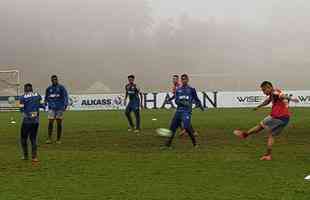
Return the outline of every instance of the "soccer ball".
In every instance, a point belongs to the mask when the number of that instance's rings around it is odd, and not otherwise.
[[[8,98],[8,103],[12,105],[14,105],[16,101],[14,96],[13,98],[12,96]]]
[[[156,130],[157,134],[162,137],[171,137],[172,136],[172,132],[168,129],[162,128],[160,128]]]

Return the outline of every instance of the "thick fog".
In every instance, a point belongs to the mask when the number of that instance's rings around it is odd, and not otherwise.
[[[309,89],[310,59],[310,2],[305,0],[236,0],[232,1],[222,0],[198,0],[192,1],[182,0],[30,0],[0,0],[0,70],[18,68],[22,73],[22,83],[31,82],[42,91],[49,83],[49,77],[53,74],[59,75],[61,81],[72,93],[104,91],[109,92],[122,92],[128,74],[136,74],[138,85],[146,91],[159,90],[170,90],[170,75],[188,73],[191,77],[191,84],[199,89],[208,90],[257,90],[259,81],[270,80],[280,87],[290,89]],[[0,91],[6,86],[2,82]]]

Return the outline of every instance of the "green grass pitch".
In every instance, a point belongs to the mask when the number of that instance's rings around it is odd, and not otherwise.
[[[39,165],[33,167],[31,162],[20,161],[21,154],[19,147],[19,122],[15,125],[9,125],[9,121],[12,114],[18,120],[20,113],[0,113],[0,200],[7,200],[182,200],[310,200],[310,182],[305,181],[304,177],[310,173],[310,109],[293,109],[294,115],[289,126],[276,140],[273,161],[259,161],[260,156],[265,152],[266,133],[251,137],[245,141],[241,141],[232,135],[233,128],[249,128],[257,123],[268,113],[268,109],[253,113],[250,109],[211,109],[206,112],[195,111],[193,115],[193,124],[200,134],[198,140],[200,145],[199,149],[193,149],[188,138],[182,139],[176,138],[174,142],[174,149],[163,151],[158,149],[165,139],[156,136],[155,129],[161,127],[168,127],[173,110],[150,110],[142,112],[143,131],[140,136],[127,132],[127,124],[122,111],[104,112],[67,112],[65,116],[65,129],[62,145],[45,145],[47,130],[46,116],[42,113],[39,137],[39,157],[41,161]],[[151,119],[158,118],[157,122]]]

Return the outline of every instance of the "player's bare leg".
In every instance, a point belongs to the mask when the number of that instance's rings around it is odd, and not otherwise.
[[[184,129],[182,129],[179,135],[181,137],[188,136],[189,135],[187,131]],[[199,133],[195,130],[193,128],[193,135],[197,137],[198,135],[199,137]]]
[[[272,160],[272,147],[274,143],[274,138],[272,134],[273,133],[269,133],[268,137],[267,146],[267,151],[265,155],[261,157],[261,160]]]
[[[165,143],[163,147],[162,148],[164,149],[168,147],[169,148],[170,148],[173,140],[175,136],[177,129],[180,127],[181,123],[180,119],[178,114],[176,113],[172,120],[170,127],[170,129],[172,133],[172,134]]]
[[[48,138],[46,142],[46,144],[51,144],[52,142],[52,135],[53,131],[54,123],[55,120],[53,119],[49,119],[48,128]]]
[[[187,127],[186,131],[190,137],[193,145],[195,147],[197,147],[197,144],[193,129],[192,128],[192,127],[188,128]]]
[[[199,136],[199,134],[192,126],[191,124],[191,129],[193,130],[193,134],[195,137]]]
[[[134,126],[133,121],[131,115],[131,111],[127,108],[125,111],[125,115],[128,121],[129,126],[128,131],[133,131],[134,130]]]
[[[247,131],[243,131],[238,129],[233,131],[234,135],[235,135],[241,138],[242,139],[244,139],[253,134],[255,134],[260,132],[265,129],[264,128],[262,125],[258,125],[252,128]]]
[[[39,126],[38,123],[37,125],[33,125],[33,127],[31,129],[30,135],[30,139],[32,147],[31,150],[32,148],[32,162],[34,163],[39,162],[37,155],[37,134]]]
[[[28,142],[27,144],[28,137],[27,133],[28,131],[26,126],[28,125],[23,124],[21,130],[21,146],[23,151],[23,155],[22,159],[24,160],[28,160]]]
[[[136,127],[134,131],[135,133],[139,133],[141,129],[141,124],[140,126],[141,122],[141,117],[140,112],[141,111],[137,110],[135,111],[134,112],[134,113],[136,121]]]
[[[183,128],[182,128],[180,133],[179,136],[182,137],[187,135],[187,131]]]

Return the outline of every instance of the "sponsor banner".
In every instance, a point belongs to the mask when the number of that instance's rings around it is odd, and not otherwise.
[[[250,92],[198,92],[198,96],[200,99],[204,107],[213,108],[245,108],[254,107],[258,105],[264,101],[267,97],[260,91],[254,91]],[[78,111],[83,110],[125,110],[124,99],[124,94],[94,94],[92,95],[70,95],[70,104],[69,109]],[[144,108],[149,109],[159,109],[164,108],[166,109],[175,108],[176,106],[174,102],[169,102],[168,99],[174,95],[170,93],[161,92],[161,93],[154,92],[152,93],[144,93],[143,95],[144,99],[143,104]],[[310,91],[285,91],[286,94],[291,95],[299,100],[299,103],[290,103],[290,107],[310,107]],[[9,97],[0,97],[0,107],[13,107],[12,102],[8,102]]]
[[[148,109],[158,109],[163,108],[168,109],[177,107],[174,101],[170,102],[167,100],[174,95],[171,93],[144,93],[144,107]],[[216,92],[198,92],[197,94],[203,105],[203,107],[217,107],[217,96]]]
[[[93,95],[70,95],[70,104],[69,109],[72,110],[124,110],[126,106],[124,104],[124,94],[95,94]],[[159,109],[163,108],[168,109],[177,107],[173,100],[171,103],[167,100],[174,95],[171,93],[159,93],[153,92],[155,93],[143,93],[143,107],[147,109]],[[198,95],[202,102],[204,107],[216,107],[217,105],[216,93],[199,92]]]
[[[220,108],[243,108],[254,107],[262,103],[267,97],[260,91],[254,91],[250,92],[218,92],[217,100],[217,107]],[[299,103],[290,102],[290,107],[310,107],[310,91],[284,91],[284,93],[298,99]]]
[[[72,110],[116,110],[125,109],[124,102],[124,95],[118,94],[97,94],[93,95],[70,95],[70,105],[69,109]]]
[[[218,95],[218,107],[221,108],[239,108],[254,107],[260,104],[267,98],[262,92],[254,91],[252,92],[219,92]]]
[[[292,106],[299,107],[310,107],[310,91],[290,91],[286,92],[288,94],[293,96],[291,97],[296,97],[299,101],[299,103],[293,103],[289,104]]]
[[[248,92],[198,92],[198,96],[200,99],[204,107],[213,108],[247,108],[254,107],[258,105],[264,101],[267,97],[260,91],[252,91]],[[120,94],[99,94],[95,95],[70,95],[70,110],[121,110],[125,109],[124,100],[124,95]],[[144,99],[143,104],[144,108],[149,109],[159,109],[164,108],[166,109],[175,108],[176,106],[174,102],[169,102],[168,99],[174,95],[171,93],[159,93],[156,92],[152,93],[144,93],[143,95]],[[310,91],[285,91],[286,94],[291,95],[299,100],[299,103],[290,103],[290,107],[310,107]]]

